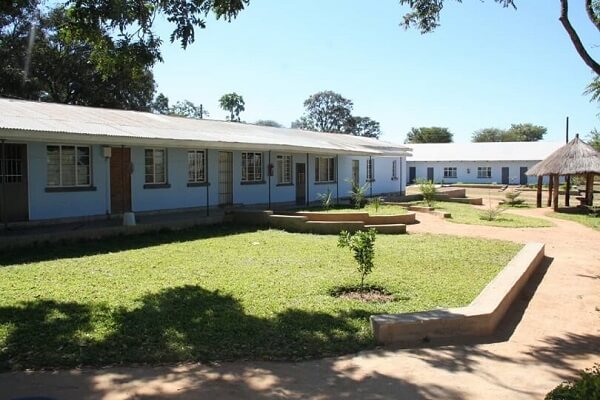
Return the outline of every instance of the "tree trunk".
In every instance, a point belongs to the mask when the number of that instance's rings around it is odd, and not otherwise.
[[[586,203],[589,207],[593,205],[593,190],[594,178],[594,174],[590,173],[589,172],[586,176]]]
[[[559,175],[554,175],[553,177],[554,185],[553,183],[554,188],[553,195],[553,207],[554,211],[558,211],[559,205]]]
[[[549,179],[548,196],[547,203],[547,207],[551,207],[552,203],[553,187],[553,183],[554,183],[552,174],[551,176],[550,174]]]
[[[543,207],[542,206],[542,192],[543,180],[543,176],[538,176],[537,187],[536,207],[539,208]]]

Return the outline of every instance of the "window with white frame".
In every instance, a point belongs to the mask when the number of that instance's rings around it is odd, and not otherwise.
[[[367,159],[367,169],[366,167],[367,175],[367,181],[370,182],[375,180],[374,177],[374,161],[372,158],[368,158],[370,159]]]
[[[292,184],[292,155],[277,155],[276,161],[277,175],[277,184]]]
[[[242,152],[242,182],[259,182],[263,180],[262,153],[246,152]]]
[[[335,182],[335,157],[315,157],[315,182],[319,183],[328,182]]]
[[[206,168],[206,160],[205,151],[199,150],[192,151],[188,151],[188,183],[206,183],[206,176],[205,172]]]
[[[91,185],[91,169],[90,146],[62,145],[49,145],[47,148],[47,183],[48,187],[82,187]]]
[[[392,180],[397,180],[398,178],[398,160],[393,160],[392,163]]]
[[[446,178],[457,178],[457,167],[444,167],[444,173],[443,177]]]
[[[145,184],[163,184],[167,183],[166,154],[166,149],[145,149]]]
[[[484,179],[491,178],[491,167],[478,167],[477,170],[477,177],[480,178]]]

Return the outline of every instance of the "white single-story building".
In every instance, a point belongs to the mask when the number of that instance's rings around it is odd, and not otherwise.
[[[472,183],[525,184],[534,184],[537,178],[524,175],[528,169],[561,147],[564,143],[552,142],[491,142],[489,143],[447,143],[413,144],[408,145],[412,150],[412,156],[408,156],[407,163],[406,178],[409,183],[413,183],[419,179],[425,179],[440,183]]]
[[[208,120],[200,120],[138,112],[47,103],[0,99],[0,223],[97,217],[132,212],[148,212],[164,210],[190,210],[229,205],[260,205],[266,207],[282,204],[306,204],[319,200],[319,194],[331,191],[334,198],[348,198],[352,181],[363,185],[368,182],[368,194],[405,193],[406,157],[410,151],[407,146],[361,137],[258,126],[247,124]]]

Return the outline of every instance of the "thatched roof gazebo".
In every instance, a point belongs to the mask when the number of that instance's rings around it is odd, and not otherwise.
[[[548,206],[553,205],[555,212],[558,208],[559,180],[559,176],[566,176],[568,183],[571,175],[584,175],[586,178],[586,183],[585,198],[582,199],[582,204],[592,206],[593,202],[593,184],[595,174],[600,175],[600,153],[583,141],[577,136],[567,144],[554,152],[544,160],[536,164],[526,172],[527,176],[538,176],[537,195],[537,207],[542,207],[542,184],[544,176],[550,176]],[[569,188],[567,188],[565,196],[565,204],[569,206]]]

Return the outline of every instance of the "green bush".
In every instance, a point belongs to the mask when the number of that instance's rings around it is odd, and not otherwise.
[[[375,212],[378,212],[379,209],[382,205],[384,201],[383,198],[376,196],[378,197],[373,197],[369,199],[369,204],[373,206],[375,210]]]
[[[317,196],[319,199],[321,203],[322,208],[325,210],[329,210],[333,204],[333,196],[332,191],[328,188],[327,192],[325,193],[318,193]]]
[[[435,196],[437,192],[437,189],[433,182],[433,181],[423,179],[419,179],[417,182],[420,191],[424,201],[429,207],[433,207],[434,203]]]
[[[352,234],[346,231],[341,231],[338,240],[338,247],[348,247],[354,252],[354,257],[358,264],[358,270],[361,275],[361,281],[360,286],[361,292],[364,288],[364,280],[367,275],[371,273],[374,266],[373,260],[374,258],[374,245],[376,237],[376,230],[372,228],[367,231],[357,231],[356,233]]]
[[[519,198],[522,192],[521,192],[517,190],[510,190],[505,193],[506,203],[507,204],[511,206],[515,206],[520,205],[524,203],[524,200]]]
[[[346,181],[351,184],[351,188],[350,192],[351,200],[352,205],[356,208],[361,208],[365,206],[366,202],[366,192],[368,188],[368,183],[362,186],[353,180],[347,179]]]
[[[577,378],[570,382],[566,382],[562,383],[546,395],[545,400],[600,400],[600,364],[596,364],[590,369],[580,371]]]

